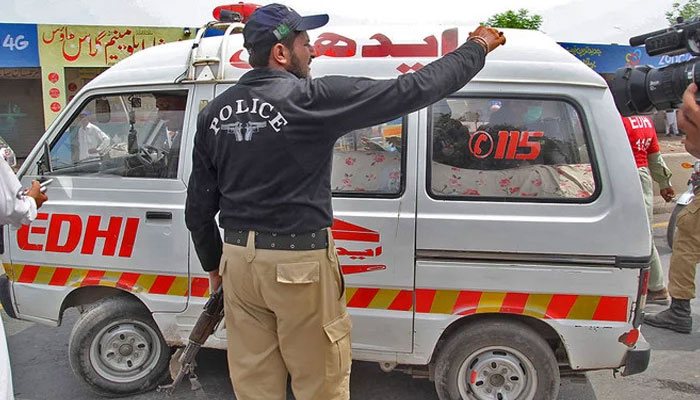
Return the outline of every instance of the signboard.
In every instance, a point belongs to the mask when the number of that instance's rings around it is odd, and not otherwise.
[[[605,45],[561,42],[560,45],[598,73],[614,73],[619,68],[627,66],[648,65],[659,68],[671,64],[686,61],[693,57],[688,53],[676,56],[648,56],[644,47],[636,47],[620,45]]]
[[[71,83],[66,77],[65,68],[78,67],[107,67],[113,65],[134,53],[147,48],[188,38],[182,28],[107,26],[43,25],[37,27],[39,52],[41,60],[44,100],[45,126],[49,126],[60,112],[64,109],[67,102],[66,92]]]
[[[33,24],[0,24],[0,68],[35,67],[39,67],[39,57],[37,41],[37,25]]]

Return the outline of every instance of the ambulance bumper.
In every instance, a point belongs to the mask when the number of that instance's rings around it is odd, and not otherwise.
[[[640,337],[639,339],[633,348],[627,351],[624,367],[621,376],[627,376],[644,372],[648,367],[650,361],[651,349],[650,345],[640,333]]]
[[[3,308],[9,317],[16,319],[18,319],[13,306],[12,302],[12,298],[9,279],[7,275],[4,274],[0,276],[0,302]]]

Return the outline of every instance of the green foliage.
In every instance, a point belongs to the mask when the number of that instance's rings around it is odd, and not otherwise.
[[[483,25],[499,28],[514,28],[534,30],[539,30],[540,27],[543,21],[541,15],[536,14],[530,15],[528,9],[519,9],[518,12],[511,10],[501,13],[495,14],[486,21],[480,23]]]
[[[700,0],[688,0],[683,4],[681,6],[681,2],[674,2],[670,11],[666,12],[666,17],[670,24],[676,23],[677,17],[681,17],[685,20],[694,16],[700,15]]]

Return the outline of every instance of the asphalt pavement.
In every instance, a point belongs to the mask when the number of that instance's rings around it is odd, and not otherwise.
[[[695,331],[688,336],[644,325],[642,332],[653,348],[650,368],[644,373],[628,377],[614,377],[612,371],[597,371],[563,377],[559,400],[626,400],[655,399],[700,400],[700,300],[692,301]],[[68,360],[68,340],[78,313],[71,309],[66,314],[62,326],[55,328],[10,319],[1,312],[8,339],[16,400],[41,400],[64,399],[84,400],[98,398],[73,376]],[[363,400],[437,400],[433,382],[426,379],[415,379],[401,372],[383,373],[376,363],[357,362],[353,363],[351,379],[351,398]],[[199,366],[197,370],[203,389],[192,392],[189,382],[185,382],[171,398],[175,400],[194,399],[221,400],[235,398],[228,377],[225,351],[203,349],[198,358]],[[670,254],[665,238],[665,229],[669,214],[655,214],[655,239],[667,274]],[[166,398],[163,393],[149,392],[129,398],[137,400],[156,400]],[[652,312],[662,310],[662,306],[649,306],[646,310]],[[288,399],[294,399],[290,392]]]

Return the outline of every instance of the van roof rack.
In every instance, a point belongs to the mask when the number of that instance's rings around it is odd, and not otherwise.
[[[213,11],[214,20],[208,23],[198,30],[188,56],[187,69],[175,82],[179,83],[185,81],[219,81],[224,79],[225,63],[229,59],[228,46],[230,35],[243,32],[244,24],[253,12],[261,6],[256,4],[239,2],[239,4],[218,6]],[[216,55],[202,53],[200,44],[208,29],[225,30],[220,45],[219,50]]]

